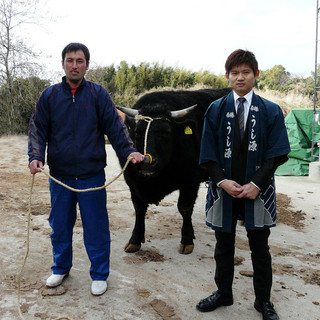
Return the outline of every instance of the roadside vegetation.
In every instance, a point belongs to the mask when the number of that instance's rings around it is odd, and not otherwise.
[[[112,65],[104,67],[97,67],[87,72],[86,78],[100,84],[107,89],[115,104],[130,107],[145,93],[156,90],[175,90],[179,89],[192,90],[203,88],[216,88],[229,87],[224,75],[216,75],[206,70],[193,71],[161,65],[157,63],[152,64],[144,62],[137,65],[130,65],[123,60],[118,66]],[[48,80],[34,76],[30,77],[17,77],[12,80],[9,87],[8,83],[1,83],[0,90],[0,135],[19,134],[26,134],[31,113],[41,92],[52,83]],[[271,69],[261,72],[256,84],[256,90],[260,95],[277,103],[287,112],[293,108],[313,108],[314,83],[312,74],[307,78],[295,77],[288,72],[280,64]]]

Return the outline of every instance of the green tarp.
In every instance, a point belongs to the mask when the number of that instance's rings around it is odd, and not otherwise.
[[[292,109],[285,119],[285,122],[288,134],[291,150],[288,156],[289,160],[277,169],[276,175],[288,175],[303,176],[309,174],[309,164],[311,161],[312,135],[313,127],[314,109]],[[320,126],[316,121],[315,128],[315,135],[314,139],[315,143],[315,147],[313,152],[314,157],[313,161],[319,160],[319,149],[316,143],[320,141]]]

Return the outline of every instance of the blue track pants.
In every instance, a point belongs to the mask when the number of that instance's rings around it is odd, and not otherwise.
[[[52,270],[54,274],[64,274],[69,272],[72,266],[72,244],[73,230],[77,216],[76,207],[78,202],[79,205],[83,228],[84,244],[91,263],[90,273],[92,280],[106,280],[109,274],[110,246],[110,236],[108,216],[106,205],[106,189],[81,193],[73,192],[50,179],[49,178],[51,198],[51,205],[52,209],[49,218],[49,222],[52,229],[51,237],[51,241],[53,249],[53,261]],[[85,180],[60,180],[64,183],[76,189],[84,189],[103,186],[105,182],[105,174],[103,171],[101,174]]]

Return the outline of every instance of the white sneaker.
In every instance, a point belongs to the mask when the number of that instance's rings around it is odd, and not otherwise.
[[[98,296],[101,295],[106,292],[107,288],[107,281],[92,281],[91,291],[92,295]]]
[[[46,282],[46,286],[51,288],[59,286],[62,282],[63,282],[64,278],[68,276],[68,272],[67,274],[53,274],[48,278]]]

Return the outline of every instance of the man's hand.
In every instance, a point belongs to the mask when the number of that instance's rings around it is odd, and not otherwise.
[[[238,198],[246,198],[254,200],[258,195],[259,195],[260,191],[254,184],[250,183],[249,183],[245,185],[244,184],[242,192],[235,197]]]
[[[138,152],[134,152],[132,153],[128,156],[128,160],[131,157],[133,157],[133,159],[131,159],[131,162],[134,164],[142,162],[145,158],[145,156]]]
[[[220,185],[220,187],[224,189],[230,196],[234,197],[238,197],[243,191],[243,187],[239,184],[236,182],[232,180],[224,180]]]
[[[42,170],[44,169],[42,161],[36,159],[32,161],[29,166],[30,172],[32,174],[36,174],[37,172],[41,172],[41,168]]]

